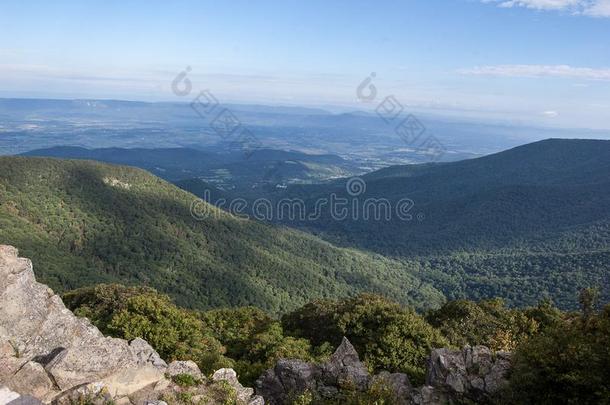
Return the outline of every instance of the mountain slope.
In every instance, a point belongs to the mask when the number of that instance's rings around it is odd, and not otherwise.
[[[419,307],[438,304],[443,298],[440,293],[418,279],[415,268],[390,260],[350,250],[337,248],[312,236],[296,231],[237,218],[209,206],[205,207],[211,215],[198,221],[190,213],[194,196],[140,169],[83,161],[17,157],[1,157],[0,162],[0,243],[14,245],[42,266],[37,266],[37,277],[59,291],[100,282],[138,283],[152,286],[171,295],[182,305],[203,308],[225,305],[255,305],[274,312],[286,311],[317,297],[345,296],[360,291],[375,291]]]
[[[366,184],[366,192],[357,197],[361,201],[367,198],[384,198],[395,203],[403,198],[410,198],[415,203],[410,213],[419,215],[420,220],[404,221],[394,218],[390,221],[353,220],[347,221],[335,221],[328,215],[317,221],[295,224],[325,234],[348,245],[364,247],[386,254],[401,256],[426,255],[462,250],[497,249],[519,246],[533,247],[528,241],[534,240],[557,244],[559,235],[569,231],[579,231],[594,227],[605,227],[610,221],[610,141],[566,140],[548,140],[520,147],[486,157],[450,163],[390,167],[361,177]],[[293,186],[282,197],[300,197],[311,203],[332,193],[348,198],[344,180],[331,185]],[[605,245],[600,241],[584,241],[584,246],[601,248]]]
[[[333,194],[352,202],[357,199],[360,208],[368,198],[387,199],[395,209],[400,199],[409,198],[415,203],[410,212],[412,220],[403,220],[393,214],[391,220],[364,220],[362,214],[338,222],[327,209],[317,221],[291,221],[284,218],[283,223],[315,233],[336,244],[365,249],[392,257],[415,261],[422,267],[421,275],[451,298],[469,297],[475,299],[501,295],[514,305],[533,304],[545,295],[554,298],[564,309],[577,306],[576,298],[579,287],[600,286],[603,300],[610,300],[610,141],[552,139],[519,147],[493,155],[459,162],[389,167],[363,176],[366,191],[355,198],[346,191],[347,179],[326,185],[291,186],[280,198],[299,198],[305,201],[309,212],[313,212],[316,202]]]
[[[59,146],[50,148],[33,150],[22,154],[21,156],[95,160],[108,163],[134,166],[144,169],[168,181],[177,182],[186,180],[203,179],[229,190],[235,189],[242,193],[263,195],[268,188],[272,189],[279,183],[303,182],[308,183],[348,176],[359,171],[354,164],[335,155],[316,155],[299,152],[268,149],[261,148],[246,157],[242,151],[227,146],[226,150],[213,149],[204,151],[190,148],[159,148],[155,149],[137,148],[107,148],[91,149],[69,146]]]

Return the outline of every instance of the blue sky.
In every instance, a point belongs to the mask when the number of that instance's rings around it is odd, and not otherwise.
[[[350,108],[372,108],[357,102],[355,88],[373,71],[380,98],[393,94],[402,104],[413,109],[437,111],[445,114],[509,120],[547,126],[610,128],[610,0],[544,0],[298,1],[131,1],[8,1],[0,3],[0,97],[110,98],[158,101],[186,101],[171,93],[171,80],[188,65],[192,68],[189,77],[196,89],[210,89],[221,101],[305,105],[335,105]]]

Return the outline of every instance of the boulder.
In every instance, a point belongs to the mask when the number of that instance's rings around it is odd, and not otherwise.
[[[129,343],[129,347],[136,357],[137,365],[144,366],[151,365],[158,369],[163,370],[167,369],[168,365],[150,345],[145,340],[140,338],[136,338]]]
[[[212,380],[216,382],[221,381],[226,381],[235,391],[239,400],[246,404],[251,405],[264,404],[263,398],[259,396],[254,396],[254,389],[245,387],[239,382],[237,376],[236,372],[232,369],[228,368],[224,368],[216,371],[212,376]]]
[[[370,382],[370,376],[365,366],[359,359],[357,352],[345,337],[328,362],[321,365],[313,364],[298,360],[282,359],[277,362],[275,367],[266,371],[256,382],[256,393],[262,396],[269,405],[286,404],[299,395],[309,391],[317,399],[332,399],[341,389],[348,388],[352,390],[363,391],[367,390]]]
[[[391,391],[394,401],[393,403],[397,405],[409,405],[409,396],[412,390],[411,384],[407,375],[402,373],[391,373],[383,371],[372,377],[370,384],[371,387],[387,388]]]
[[[341,387],[347,387],[360,391],[364,391],[368,389],[369,382],[371,378],[365,365],[359,359],[358,353],[348,339],[344,337],[340,345],[329,359],[329,361],[322,366],[322,373],[325,385]]]
[[[510,367],[510,354],[503,352],[493,354],[490,349],[484,346],[467,346],[460,350],[438,349],[433,350],[429,358],[427,367],[426,384],[434,390],[456,400],[467,399],[474,401],[482,401],[490,398],[507,384],[507,373]]]
[[[77,387],[107,380],[109,388],[114,388],[117,393],[128,394],[145,383],[149,384],[162,379],[167,365],[143,339],[136,339],[130,343],[122,339],[106,337],[85,318],[79,318],[66,308],[59,296],[46,286],[36,282],[31,261],[18,256],[18,250],[12,247],[0,245],[0,383],[12,390],[21,394],[34,396],[47,402],[54,396],[59,397]]]
[[[170,363],[166,371],[169,377],[173,377],[184,374],[190,375],[198,380],[202,380],[204,377],[202,373],[196,363],[192,361],[175,361]]]

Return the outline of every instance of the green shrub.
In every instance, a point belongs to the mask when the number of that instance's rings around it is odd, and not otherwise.
[[[461,347],[468,345],[485,345],[494,350],[512,351],[524,339],[537,333],[541,323],[521,310],[507,308],[501,298],[476,302],[465,300],[450,301],[437,310],[430,312],[426,317],[429,323],[438,328],[441,332],[454,346]],[[538,307],[538,315],[542,318],[543,307]]]
[[[178,385],[182,387],[195,387],[201,384],[201,381],[189,374],[179,374],[173,377],[172,376],[172,381]]]
[[[373,372],[384,370],[392,372],[404,372],[416,383],[423,382],[425,371],[425,362],[432,348],[448,346],[449,342],[434,328],[412,309],[405,308],[394,302],[376,295],[363,294],[353,298],[335,301],[323,300],[311,303],[283,317],[282,323],[289,334],[309,339],[313,344],[320,345],[329,344],[336,348],[343,336],[347,337],[357,350],[361,358]]]
[[[533,337],[518,347],[515,353],[511,376],[507,402],[516,403],[549,404],[610,404],[610,305],[607,305],[599,314],[591,313],[587,307],[583,315],[574,317],[547,329],[545,332]]]

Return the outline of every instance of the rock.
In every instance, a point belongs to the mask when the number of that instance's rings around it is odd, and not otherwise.
[[[7,382],[13,389],[24,395],[29,395],[45,401],[49,401],[60,392],[55,389],[55,385],[41,364],[31,361],[29,361],[20,368]]]
[[[151,365],[159,369],[164,370],[168,367],[167,363],[163,360],[155,350],[144,340],[140,338],[136,338],[129,343],[130,349],[135,355],[139,366]]]
[[[216,371],[212,376],[212,380],[217,382],[220,381],[224,381],[228,382],[231,387],[236,391],[237,397],[239,400],[249,405],[259,403],[262,398],[258,399],[258,397],[253,397],[254,389],[250,388],[244,387],[239,383],[236,372],[232,369],[228,368],[224,368]]]
[[[348,339],[344,337],[340,345],[333,354],[327,363],[323,365],[322,370],[325,385],[341,387],[347,387],[360,391],[364,391],[368,389],[370,378],[368,371],[364,365],[359,359],[358,353]]]
[[[368,390],[370,376],[365,366],[359,359],[357,352],[345,337],[340,345],[327,363],[320,365],[311,364],[303,361],[283,359],[279,360],[274,368],[268,370],[256,381],[256,393],[262,396],[271,405],[288,403],[292,398],[307,391],[319,399],[332,399],[343,388],[362,391]]]
[[[443,392],[447,396],[456,400],[467,399],[474,401],[479,401],[489,398],[507,384],[506,376],[510,365],[510,354],[501,352],[494,356],[489,348],[482,346],[467,346],[460,350],[439,349],[433,350],[428,361],[426,380],[426,385],[433,388],[438,392]]]
[[[363,363],[359,359],[357,352],[348,340],[344,338],[341,344],[326,364],[318,365],[312,364],[297,360],[279,360],[275,367],[266,371],[256,382],[256,393],[263,396],[270,405],[286,405],[295,397],[307,391],[313,395],[314,401],[327,400],[336,401],[341,399],[341,390],[364,392],[370,390],[389,389],[394,398],[392,404],[401,405],[437,405],[455,403],[486,403],[507,383],[506,376],[510,366],[510,354],[501,352],[494,354],[485,346],[466,347],[461,350],[436,349],[431,352],[427,366],[426,385],[418,388],[413,388],[406,374],[382,372],[371,377]]]
[[[46,401],[53,395],[60,397],[65,393],[74,393],[73,388],[105,380],[118,392],[125,393],[142,385],[163,379],[166,364],[144,340],[136,339],[130,343],[124,340],[106,337],[86,319],[77,317],[65,307],[61,299],[52,290],[36,281],[30,260],[18,257],[18,251],[13,247],[0,245],[0,382],[15,392],[32,395]]]
[[[165,379],[164,373],[154,366],[149,365],[143,367],[126,369],[109,377],[105,378],[102,382],[107,386],[109,391],[114,397],[118,397],[130,395],[160,381]]]
[[[410,395],[410,403],[414,405],[445,405],[453,403],[446,394],[441,390],[434,387],[428,386],[424,386],[413,390]]]
[[[53,402],[54,405],[72,405],[85,402],[89,404],[101,405],[112,400],[112,397],[106,385],[101,382],[95,382],[82,385],[63,392],[63,393],[55,398]]]
[[[237,382],[238,381],[236,372],[233,369],[229,368],[223,368],[214,372],[212,379],[214,381],[227,381],[231,383]]]
[[[134,356],[124,341],[108,338],[90,342],[87,346],[64,349],[58,354],[45,366],[45,370],[51,375],[60,389],[65,390],[86,383],[103,379],[126,369],[139,367]]]
[[[0,385],[0,404],[8,404],[13,401],[19,398],[20,394],[17,393],[4,386]]]
[[[251,400],[246,404],[251,405],[265,405],[265,402],[263,397],[258,395],[254,395]]]
[[[397,405],[408,405],[409,401],[408,399],[412,389],[411,384],[407,375],[400,373],[391,373],[383,371],[371,379],[370,387],[377,387],[382,388],[386,387],[390,389],[393,395],[394,401],[393,403]]]
[[[268,404],[273,405],[287,403],[295,394],[297,395],[306,391],[316,391],[317,385],[316,379],[320,379],[321,371],[319,367],[309,363],[299,360],[280,359],[277,363],[275,367],[266,371],[255,383],[257,394],[262,396]]]
[[[185,374],[189,375],[201,381],[204,377],[196,363],[192,361],[175,361],[170,363],[166,371],[166,372],[170,377],[174,377],[178,375]]]

